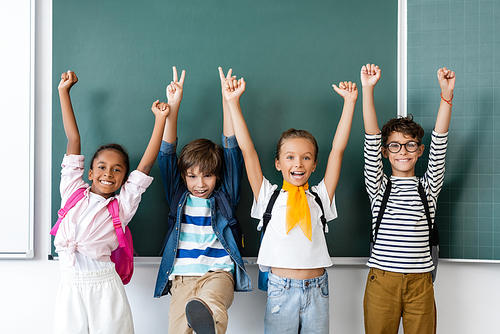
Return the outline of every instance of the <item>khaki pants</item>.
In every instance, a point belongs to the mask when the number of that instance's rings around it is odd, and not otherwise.
[[[190,334],[194,332],[188,327],[185,312],[185,306],[188,300],[194,297],[200,298],[209,306],[212,311],[217,324],[217,333],[222,334],[226,332],[228,321],[228,316],[227,311],[234,299],[234,288],[235,282],[232,274],[224,271],[218,271],[214,272],[208,272],[203,276],[199,277],[191,276],[176,276],[172,282],[171,292],[172,296],[170,304],[169,315],[169,328],[168,333],[175,334]]]
[[[365,334],[397,334],[401,317],[403,321],[404,334],[436,334],[437,317],[431,273],[404,274],[392,272],[371,268],[368,277],[365,291],[364,304],[364,312]]]

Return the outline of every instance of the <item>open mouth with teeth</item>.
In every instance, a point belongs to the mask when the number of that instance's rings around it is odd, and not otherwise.
[[[207,195],[208,190],[193,190],[193,195],[194,195],[198,197],[203,197],[206,193]]]
[[[108,181],[104,180],[100,180],[100,183],[105,186],[110,186],[114,184],[113,182]]]
[[[303,172],[291,172],[292,179],[293,178],[298,179],[302,179],[300,178],[304,177],[305,173]]]

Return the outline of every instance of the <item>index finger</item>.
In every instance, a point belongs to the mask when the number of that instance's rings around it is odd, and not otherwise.
[[[177,82],[178,78],[176,66],[173,66],[173,81],[176,82]]]

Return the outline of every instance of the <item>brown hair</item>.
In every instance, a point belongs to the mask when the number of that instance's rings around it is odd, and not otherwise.
[[[197,166],[200,172],[215,175],[219,181],[220,179],[222,171],[223,155],[223,149],[218,145],[207,139],[196,139],[185,145],[180,154],[178,161],[178,167],[184,183],[187,174],[187,170]]]
[[[424,135],[424,131],[422,127],[417,123],[413,119],[413,115],[410,114],[406,117],[402,117],[390,119],[387,123],[384,124],[381,131],[382,137],[382,144],[386,146],[388,137],[390,136],[392,132],[397,132],[401,133],[406,136],[411,136],[409,137],[415,138],[419,145],[421,144],[421,141]]]
[[[319,150],[318,145],[316,140],[312,134],[305,130],[298,130],[291,128],[284,132],[283,132],[277,144],[276,155],[276,159],[279,160],[279,156],[281,152],[281,147],[289,140],[298,138],[307,140],[315,147],[314,161],[317,161],[318,152]]]

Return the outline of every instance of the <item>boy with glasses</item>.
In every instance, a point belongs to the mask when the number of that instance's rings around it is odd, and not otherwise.
[[[373,246],[371,254],[367,264],[370,268],[365,291],[364,306],[365,334],[397,333],[401,317],[405,334],[419,334],[436,333],[436,310],[431,272],[436,268],[431,256],[429,237],[429,228],[426,211],[418,190],[421,185],[428,203],[430,219],[434,221],[437,199],[443,183],[448,130],[450,121],[455,80],[455,73],[445,68],[438,69],[437,74],[441,90],[441,101],[434,130],[431,137],[428,168],[422,177],[415,176],[415,164],[424,151],[424,147],[421,143],[424,132],[420,125],[413,121],[413,116],[391,119],[379,130],[373,98],[374,87],[380,78],[381,72],[380,67],[368,63],[361,69],[361,79],[363,90],[363,114],[365,129],[365,182],[371,205]],[[392,177],[386,176],[383,171],[382,156],[390,160],[392,171]],[[387,187],[390,189],[385,210],[381,204]],[[382,212],[378,233],[374,233],[381,206]]]

